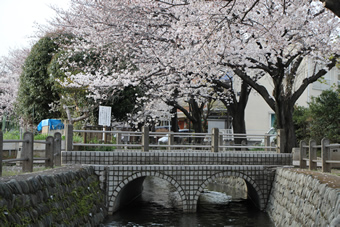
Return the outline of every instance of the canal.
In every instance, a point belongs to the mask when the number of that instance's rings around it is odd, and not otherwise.
[[[271,227],[275,226],[266,213],[259,211],[247,197],[246,190],[242,179],[236,179],[237,183],[235,187],[235,178],[229,178],[234,182],[232,187],[227,178],[219,179],[215,182],[210,184],[200,196],[196,213],[182,213],[182,205],[178,193],[175,188],[166,181],[156,177],[148,177],[144,180],[143,187],[143,193],[138,199],[123,209],[108,217],[106,221],[103,225],[107,227],[112,226],[130,227],[153,226],[195,227],[199,226],[203,227],[207,226],[250,227],[256,226],[267,227]]]

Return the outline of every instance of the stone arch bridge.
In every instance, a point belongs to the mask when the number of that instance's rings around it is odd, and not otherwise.
[[[292,154],[244,152],[237,151],[233,152],[218,152],[220,153],[197,151],[178,151],[174,152],[154,151],[145,152],[137,151],[89,152],[91,151],[66,151],[62,153],[62,159],[64,164],[80,164],[93,166],[97,174],[100,175],[102,186],[106,191],[109,214],[112,214],[125,204],[131,201],[141,193],[144,178],[148,176],[155,176],[166,180],[176,188],[181,198],[184,212],[196,212],[198,199],[201,193],[208,184],[218,177],[232,176],[239,177],[245,180],[248,191],[248,196],[260,210],[265,210],[271,189],[275,174],[276,167],[282,166],[292,165]]]

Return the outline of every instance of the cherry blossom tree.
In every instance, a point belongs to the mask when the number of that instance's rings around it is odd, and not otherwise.
[[[202,41],[210,30],[203,30],[210,26],[208,19],[210,14],[195,12],[201,5],[187,9],[187,3],[178,0],[178,4],[168,4],[164,2],[134,1],[132,5],[124,1],[117,1],[113,3],[109,1],[96,2],[90,1],[74,1],[73,8],[67,12],[58,10],[60,17],[53,23],[67,29],[80,38],[73,41],[71,48],[74,53],[78,51],[85,52],[96,52],[102,60],[99,64],[101,68],[96,70],[94,75],[92,65],[88,65],[84,73],[69,76],[71,83],[81,86],[87,86],[100,96],[103,86],[111,85],[119,89],[124,86],[142,84],[147,88],[145,96],[156,100],[161,100],[176,109],[181,109],[193,123],[197,132],[201,131],[201,118],[206,99],[212,97],[210,84],[213,79],[223,76],[224,72],[216,68],[224,68],[215,64],[213,68],[208,65],[204,66],[202,62],[198,62],[195,55],[206,56],[205,61],[212,57],[212,55],[206,55],[202,48]],[[111,58],[121,59],[115,62],[128,62],[125,71],[117,70],[117,65],[111,64]],[[185,102],[193,111],[188,111],[182,106]],[[203,15],[206,24],[201,28],[200,22]],[[218,12],[218,7],[211,8]],[[135,66],[139,70],[132,70]],[[75,64],[71,61],[70,65]]]
[[[271,108],[275,111],[277,119],[277,127],[284,130],[287,140],[285,152],[290,152],[296,142],[292,118],[293,107],[297,100],[309,84],[326,74],[328,70],[335,66],[336,60],[335,56],[339,51],[339,42],[337,38],[339,26],[339,19],[323,9],[319,2],[303,1],[295,1],[258,1],[254,3],[246,1],[234,8],[232,17],[225,20],[229,27],[230,35],[226,38],[223,53],[220,53],[220,63],[230,67],[245,81],[259,93]],[[305,78],[299,78],[298,70],[305,56],[314,59],[317,66],[313,73]],[[271,91],[263,86],[258,81],[257,73],[263,72],[273,80],[273,90]],[[227,22],[234,20],[233,23]],[[243,9],[252,9],[246,11]]]
[[[69,81],[80,86],[88,86],[97,96],[104,87],[110,85],[120,89],[125,86],[144,84],[148,89],[146,95],[158,93],[162,100],[173,100],[178,97],[183,98],[190,97],[200,104],[204,98],[212,98],[224,100],[226,105],[241,103],[241,109],[235,111],[237,115],[244,108],[250,86],[260,94],[277,115],[278,128],[285,130],[287,141],[285,152],[290,152],[295,140],[292,118],[293,106],[307,86],[325,74],[335,63],[335,53],[339,53],[338,33],[339,19],[323,8],[320,1],[294,0],[286,0],[252,1],[248,0],[232,1],[145,1],[141,0],[125,1],[104,1],[74,0],[69,11],[58,10],[60,17],[55,20],[53,24],[69,31],[77,36],[68,48],[74,53],[91,52],[98,54],[100,61],[85,66],[82,73],[75,74],[69,73]],[[238,89],[246,88],[244,97],[236,102],[230,100],[230,90],[221,80],[230,69],[243,80]],[[321,67],[302,81],[298,79],[298,69],[304,57],[312,58]],[[262,86],[259,79],[265,75],[272,78],[274,87],[273,92]],[[123,61],[126,66],[123,70],[118,67]],[[93,67],[96,63],[100,67]],[[70,66],[75,63],[70,61]]]
[[[29,53],[29,49],[16,49],[9,52],[8,56],[4,56],[0,58],[0,106],[1,104],[0,111],[0,115],[10,115],[14,114],[14,110],[19,84],[19,78],[22,71],[22,67],[25,60]]]

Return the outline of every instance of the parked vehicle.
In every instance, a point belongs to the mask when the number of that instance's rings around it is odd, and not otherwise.
[[[265,134],[268,134],[269,135],[270,145],[271,146],[275,146],[276,144],[276,142],[277,132],[275,128],[271,127],[269,131]],[[261,145],[265,145],[265,139],[262,139]]]
[[[166,135],[162,137],[158,140],[158,144],[166,144],[168,143],[169,135],[170,134],[166,134]],[[185,133],[194,132],[193,130],[185,129],[181,129],[177,132],[181,133]],[[178,136],[180,140],[179,142],[181,142],[186,139],[187,136]],[[190,136],[189,137],[190,139]]]

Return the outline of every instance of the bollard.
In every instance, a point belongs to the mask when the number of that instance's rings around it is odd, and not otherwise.
[[[62,141],[61,137],[61,133],[57,132],[54,135],[54,165],[57,166],[61,166],[61,141]]]

